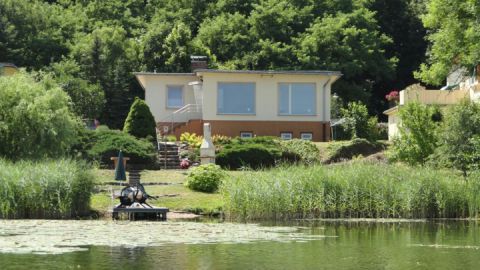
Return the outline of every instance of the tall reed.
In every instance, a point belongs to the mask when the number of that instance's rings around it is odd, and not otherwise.
[[[300,166],[282,167],[270,170],[245,172],[226,180],[221,189],[225,203],[225,212],[228,218],[245,220],[258,219],[321,218],[454,218],[477,217],[480,207],[480,175],[473,175],[467,180],[451,171],[441,171],[425,168],[357,162],[347,164],[327,166]]]
[[[89,210],[90,197],[92,193],[94,180],[94,176],[84,163],[68,160],[56,160],[41,162],[37,162],[24,161],[13,163],[0,159],[0,218],[71,218],[87,214]]]

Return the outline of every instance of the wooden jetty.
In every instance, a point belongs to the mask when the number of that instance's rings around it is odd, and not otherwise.
[[[124,207],[126,206],[118,205],[112,209],[112,218],[116,220],[120,218],[120,213],[125,213],[128,217],[128,219],[132,221],[137,220],[148,220],[167,221],[167,214],[169,211],[169,209],[164,207],[153,207],[146,204],[135,203],[130,206]]]

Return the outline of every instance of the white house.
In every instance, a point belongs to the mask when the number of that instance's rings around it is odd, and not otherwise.
[[[223,70],[206,69],[206,59],[202,57],[192,57],[192,73],[170,73],[142,72],[134,73],[145,91],[145,99],[151,110],[156,120],[158,128],[162,134],[173,134],[177,136],[184,132],[202,134],[203,123],[210,122],[212,135],[225,135],[230,137],[277,136],[287,139],[292,138],[301,138],[316,141],[328,141],[330,137],[330,101],[331,85],[342,76],[340,72],[311,70],[279,71]]]
[[[404,105],[413,102],[417,102],[425,104],[445,106],[459,103],[462,99],[468,99],[476,101],[480,100],[480,66],[477,66],[474,73],[470,75],[463,69],[457,69],[447,77],[447,85],[440,90],[428,90],[420,85],[412,85],[399,92],[399,101],[398,105],[385,111],[384,114],[388,116],[388,130],[389,140],[390,140],[399,135],[398,127],[401,123],[399,116],[399,109]]]

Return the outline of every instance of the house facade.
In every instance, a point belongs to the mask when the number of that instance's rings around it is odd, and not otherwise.
[[[330,137],[330,101],[331,85],[342,75],[338,72],[326,71],[279,71],[215,70],[203,68],[197,68],[191,73],[160,73],[140,72],[135,74],[145,91],[145,101],[149,106],[155,118],[159,132],[163,135],[173,134],[178,137],[184,132],[203,134],[203,123],[210,123],[212,135],[223,135],[231,137],[276,136],[286,139],[299,138],[316,141],[328,141]]]
[[[424,87],[418,84],[410,86],[399,92],[399,104],[383,112],[388,116],[388,130],[389,140],[391,140],[397,136],[399,136],[399,132],[398,128],[401,123],[401,119],[399,117],[399,109],[406,104],[413,102],[418,102],[422,104],[444,106],[456,104],[465,99],[476,101],[480,100],[480,66],[477,66],[474,73],[470,75],[464,75],[468,72],[458,69],[451,73],[447,78],[447,85],[440,90],[428,90]]]

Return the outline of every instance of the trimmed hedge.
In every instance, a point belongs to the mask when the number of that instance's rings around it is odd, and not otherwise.
[[[90,131],[86,130],[82,131],[73,150],[74,155],[91,161],[99,162],[102,167],[108,167],[113,166],[113,162],[109,158],[118,156],[118,151],[122,150],[125,156],[131,158],[127,163],[144,168],[156,168],[156,150],[154,145],[147,139],[138,139],[133,136],[121,131],[105,129],[98,129],[95,131]]]
[[[377,142],[371,142],[365,139],[354,139],[347,144],[338,146],[339,148],[333,149],[332,153],[327,160],[323,161],[325,163],[330,163],[339,162],[345,160],[349,160],[356,156],[363,155],[361,156],[366,156],[377,153],[381,151],[385,150],[386,146],[384,144]]]
[[[95,139],[95,143],[88,153],[91,158],[98,160],[103,164],[111,164],[112,162],[109,158],[118,156],[118,151],[121,149],[125,156],[131,158],[127,163],[134,164],[141,164],[150,165],[155,163],[155,147],[149,140],[138,139],[133,136],[123,132],[114,130],[109,130],[107,131],[101,131],[96,133]]]
[[[309,141],[298,139],[294,139],[290,140],[281,142],[282,158],[284,161],[289,162],[309,164],[313,164],[320,161],[320,152],[318,148],[317,148],[315,144]]]
[[[281,158],[281,152],[279,148],[272,147],[268,147],[264,145],[256,143],[252,143],[248,144],[244,144],[232,145],[227,146],[219,152],[216,158],[216,163],[224,168],[233,169],[238,169],[242,167],[248,167],[254,169],[266,167],[271,167],[276,164],[274,163]]]

